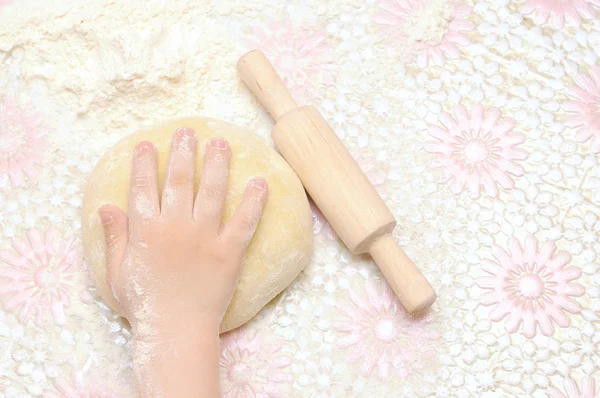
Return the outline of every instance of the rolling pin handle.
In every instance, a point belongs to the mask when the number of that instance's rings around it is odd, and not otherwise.
[[[436,295],[432,287],[416,266],[400,247],[391,234],[386,234],[374,241],[369,248],[369,252],[379,267],[403,306],[411,315],[417,315],[424,312],[432,305],[436,298]]]
[[[260,50],[252,50],[241,57],[238,62],[237,67],[243,80],[254,94],[264,106],[276,122],[285,114],[299,107],[283,83],[281,79],[265,55]]]

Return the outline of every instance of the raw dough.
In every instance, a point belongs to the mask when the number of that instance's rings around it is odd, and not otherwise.
[[[229,184],[224,220],[228,220],[236,209],[247,182],[252,176],[263,176],[269,183],[269,197],[259,226],[247,252],[237,289],[221,326],[222,333],[235,328],[251,319],[264,306],[291,283],[305,267],[310,258],[312,250],[312,221],[309,204],[302,184],[287,163],[259,137],[241,128],[221,121],[199,118],[183,118],[148,128],[124,138],[103,156],[95,168],[84,193],[82,228],[86,261],[95,279],[100,294],[109,306],[119,313],[119,307],[106,283],[105,260],[105,241],[102,227],[97,211],[103,204],[114,204],[126,211],[133,148],[137,142],[144,140],[151,141],[157,146],[159,154],[159,184],[162,189],[172,134],[178,127],[190,127],[195,129],[199,139],[196,170],[196,191],[198,186],[206,142],[212,137],[219,136],[228,140],[234,154],[230,165]]]

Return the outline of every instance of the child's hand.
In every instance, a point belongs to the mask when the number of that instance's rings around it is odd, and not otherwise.
[[[163,192],[160,200],[157,177],[157,153],[152,143],[140,142],[134,152],[128,215],[118,208],[110,205],[100,208],[100,214],[105,230],[107,245],[107,279],[115,297],[131,324],[138,348],[142,343],[146,352],[156,351],[166,341],[179,346],[188,344],[194,345],[205,333],[218,339],[219,325],[233,295],[246,248],[257,226],[267,195],[267,181],[258,178],[250,181],[236,213],[226,225],[221,225],[222,213],[226,196],[228,168],[231,151],[227,142],[222,139],[214,139],[208,142],[198,195],[194,201],[194,173],[197,139],[193,129],[178,129],[174,135]]]

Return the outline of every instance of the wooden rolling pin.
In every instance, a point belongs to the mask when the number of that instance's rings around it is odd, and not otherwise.
[[[396,242],[391,233],[397,224],[393,215],[353,158],[319,112],[312,106],[299,107],[285,87],[274,69],[262,52],[253,50],[243,56],[236,65],[245,82],[276,121],[272,134],[273,140],[283,156],[297,174],[311,197],[347,247],[355,254],[368,252],[376,262],[402,304],[410,314],[417,314],[429,308],[436,299],[436,294],[430,284]]]

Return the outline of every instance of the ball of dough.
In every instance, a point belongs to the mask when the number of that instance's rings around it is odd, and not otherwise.
[[[269,194],[262,218],[247,252],[236,291],[221,326],[221,333],[233,329],[245,323],[295,279],[310,260],[312,249],[312,219],[309,205],[303,186],[294,172],[278,153],[257,136],[239,127],[220,121],[201,118],[185,118],[170,121],[161,125],[148,128],[122,139],[100,159],[93,172],[84,194],[82,225],[86,262],[94,277],[100,294],[107,304],[116,311],[121,311],[106,282],[105,255],[105,238],[97,209],[106,204],[114,204],[127,211],[128,196],[133,149],[136,143],[144,140],[152,142],[157,146],[159,163],[159,187],[163,187],[166,166],[173,132],[180,127],[192,127],[198,134],[198,146],[195,181],[197,191],[202,167],[206,142],[213,137],[222,137],[230,143],[233,155],[230,163],[229,185],[223,219],[225,223],[236,210],[247,182],[254,176],[260,176],[268,180]]]

